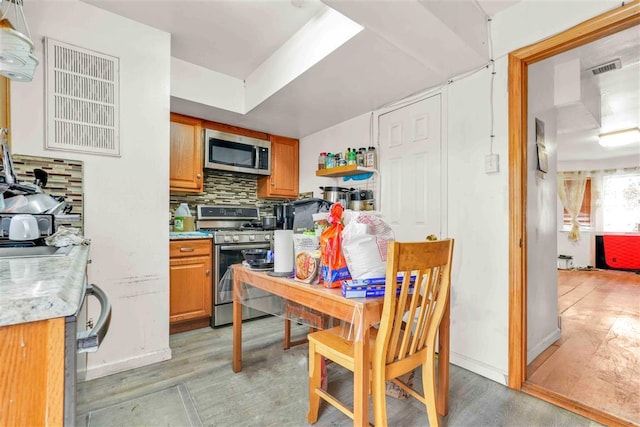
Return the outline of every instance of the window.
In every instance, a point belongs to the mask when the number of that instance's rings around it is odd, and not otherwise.
[[[591,178],[586,178],[585,187],[581,209],[577,219],[581,226],[591,226]],[[564,225],[571,225],[571,216],[565,208],[564,211]]]
[[[603,180],[602,208],[603,220],[603,230],[609,232],[640,232],[640,174],[637,173],[622,175],[604,175]]]

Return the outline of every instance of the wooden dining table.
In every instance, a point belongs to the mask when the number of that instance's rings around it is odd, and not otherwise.
[[[250,270],[239,263],[230,267],[233,271],[233,371],[237,373],[242,370],[242,305],[251,305],[251,300],[248,296],[247,286],[257,288],[307,308],[350,323],[348,339],[354,341],[354,353],[356,366],[354,370],[354,426],[369,426],[369,377],[370,369],[362,369],[370,365],[369,347],[370,327],[380,322],[384,297],[351,299],[343,297],[339,288],[327,288],[323,285],[303,283],[292,279],[272,276],[265,272]],[[447,296],[445,312],[439,330],[438,381],[437,402],[438,414],[445,416],[448,411],[449,377],[449,327],[450,319],[449,296]]]

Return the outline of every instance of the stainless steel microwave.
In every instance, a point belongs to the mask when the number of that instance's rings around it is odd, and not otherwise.
[[[204,143],[205,149],[204,168],[223,170],[252,174],[265,175],[270,175],[271,171],[271,143],[270,141],[208,129],[204,130]]]

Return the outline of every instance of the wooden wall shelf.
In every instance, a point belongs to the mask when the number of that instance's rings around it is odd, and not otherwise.
[[[325,177],[340,177],[358,175],[370,172],[375,173],[379,172],[373,168],[369,168],[353,165],[348,165],[346,166],[341,166],[332,168],[317,170],[316,172],[316,176]]]

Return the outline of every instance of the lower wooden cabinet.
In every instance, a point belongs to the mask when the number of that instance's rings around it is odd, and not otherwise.
[[[52,319],[0,327],[0,390],[0,426],[62,426],[64,417],[64,360],[65,338],[65,318]]]
[[[212,262],[211,239],[199,239],[197,240],[179,240],[170,242],[170,334],[207,326],[209,324],[212,313]]]

